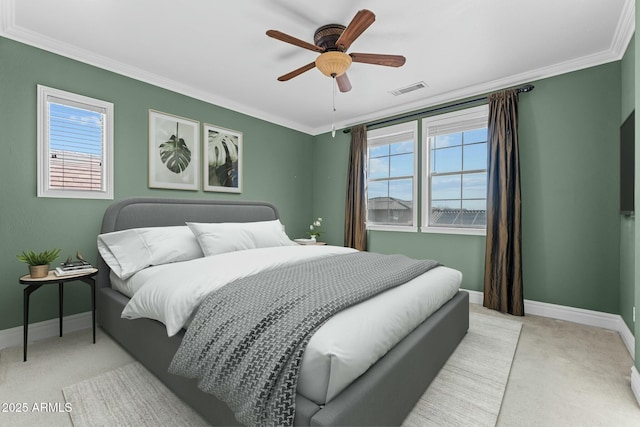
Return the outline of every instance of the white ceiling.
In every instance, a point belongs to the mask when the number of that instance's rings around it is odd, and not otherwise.
[[[634,31],[634,0],[332,0],[235,0],[231,1],[183,0],[0,0],[0,35],[26,43],[228,108],[314,135],[329,131],[333,123],[339,128],[515,85],[620,59]],[[315,60],[316,53],[267,37],[266,30],[275,29],[312,43],[314,31],[320,26],[331,23],[348,24],[357,11],[366,8],[376,13],[376,20],[350,47],[349,52],[400,54],[408,59],[401,69],[354,62],[347,73],[354,89],[336,95],[336,113],[332,111],[332,80],[313,69],[287,82],[279,82],[275,78]],[[427,82],[427,88],[396,97],[389,92],[422,81]]]

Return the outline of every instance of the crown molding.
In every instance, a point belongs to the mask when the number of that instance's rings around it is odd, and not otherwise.
[[[20,27],[15,22],[15,0],[0,0],[0,35],[7,38],[54,53],[162,88],[278,125],[314,136],[332,131],[330,124],[319,127],[310,127],[234,101],[200,89],[140,69],[44,36]],[[610,48],[600,52],[515,75],[447,92],[390,108],[377,111],[334,124],[337,130],[360,124],[378,120],[471,97],[483,95],[495,91],[619,60],[623,57],[635,30],[635,0],[625,0],[622,13],[612,39]]]
[[[312,129],[305,126],[268,113],[214,94],[182,83],[129,65],[59,41],[21,27],[15,23],[15,0],[0,0],[0,36],[50,52],[87,64],[184,95],[278,125],[305,133],[310,134]]]
[[[624,55],[635,30],[635,23],[636,19],[635,14],[635,0],[626,0],[611,44],[611,51],[616,55],[618,59],[622,59]]]
[[[365,123],[407,113],[418,110],[437,106],[467,98],[484,95],[491,92],[540,80],[604,64],[622,59],[635,30],[634,19],[629,19],[629,13],[634,17],[635,9],[632,2],[628,1],[631,6],[625,9],[625,17],[621,17],[620,22],[610,49],[594,54],[581,57],[511,76],[430,97],[425,104],[425,99],[358,117],[347,123],[339,123],[336,128],[347,128],[358,124]],[[321,128],[313,129],[314,134],[327,132],[331,129]]]
[[[342,129],[351,127],[360,124],[379,120],[460,100],[466,98],[484,95],[488,93],[576,71],[604,64],[622,59],[630,42],[635,30],[635,0],[626,0],[609,49],[593,54],[554,64],[550,66],[528,71],[523,73],[447,92],[424,99],[382,110],[358,117],[347,122],[336,123],[336,128]],[[331,127],[313,128],[313,135],[329,132]]]

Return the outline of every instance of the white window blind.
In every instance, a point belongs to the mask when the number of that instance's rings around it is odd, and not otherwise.
[[[40,175],[38,197],[98,198],[113,198],[112,181],[112,123],[113,105],[103,101],[39,86],[39,169]]]

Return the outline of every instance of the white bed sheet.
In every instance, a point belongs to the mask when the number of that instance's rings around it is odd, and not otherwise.
[[[166,264],[147,268],[135,274],[128,279],[123,293],[131,298],[122,313],[121,317],[132,319],[144,317],[164,322],[169,336],[173,336],[183,328],[204,299],[209,293],[238,279],[283,266],[293,264],[302,261],[355,252],[354,249],[332,246],[319,246],[307,247],[295,245],[242,250],[181,262]]]
[[[439,266],[403,285],[389,290],[336,314],[319,329],[310,340],[302,360],[297,389],[298,393],[319,404],[328,402],[350,384],[428,317],[458,293],[463,273],[451,268]]]
[[[405,336],[458,292],[462,278],[461,272],[444,266],[433,269],[400,287],[394,288],[339,313],[323,325],[311,338],[302,361],[297,388],[298,393],[320,405],[329,401],[363,373]],[[172,322],[185,326],[207,293],[241,277],[302,260],[349,253],[355,250],[332,246],[291,246],[286,247],[255,249],[213,256],[200,259],[148,268],[123,281],[112,275],[112,286],[132,299],[121,315],[128,318],[147,317],[162,321],[166,325]],[[159,312],[170,313],[171,320],[163,319]]]

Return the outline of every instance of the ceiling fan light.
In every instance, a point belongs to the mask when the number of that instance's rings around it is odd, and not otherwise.
[[[352,60],[351,56],[343,52],[337,51],[331,51],[320,54],[315,62],[317,68],[325,75],[329,77],[337,77],[345,73],[351,64]]]

